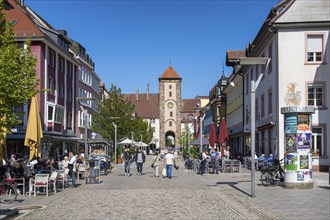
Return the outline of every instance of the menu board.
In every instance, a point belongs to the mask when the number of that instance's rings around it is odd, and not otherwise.
[[[285,117],[285,133],[290,134],[296,133],[297,131],[297,114],[286,114]]]

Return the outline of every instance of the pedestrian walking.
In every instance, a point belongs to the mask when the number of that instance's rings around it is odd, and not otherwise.
[[[69,173],[71,173],[72,185],[71,187],[74,188],[76,187],[76,163],[77,159],[75,155],[74,156],[73,152],[69,152],[69,164],[68,162]]]
[[[122,158],[124,162],[125,174],[125,176],[128,176],[129,178],[130,174],[130,170],[132,159],[133,158],[129,147],[125,148],[125,150],[123,154],[123,158]]]
[[[151,167],[153,168],[154,176],[154,177],[158,178],[159,176],[159,171],[160,157],[158,153],[159,152],[155,152],[155,153],[153,157]]]
[[[206,167],[206,161],[207,163],[206,156],[206,151],[207,150],[203,149],[201,157],[201,175],[204,175],[202,176],[206,175],[205,169]]]
[[[213,148],[212,148],[210,156],[211,156],[212,174],[213,173],[214,175],[214,173],[218,174],[218,160],[220,156],[218,152],[217,153],[217,149]]]
[[[136,174],[141,176],[142,174],[143,164],[145,161],[145,155],[141,150],[141,148],[138,148],[138,150],[136,154],[135,155],[135,159],[137,167],[137,171],[139,172]]]
[[[175,160],[173,155],[171,151],[169,150],[167,154],[165,155],[164,162],[164,166],[166,166],[166,173],[168,178],[171,179],[172,177],[172,168],[175,163]]]

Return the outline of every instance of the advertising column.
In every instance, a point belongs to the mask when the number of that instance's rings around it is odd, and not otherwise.
[[[289,188],[313,188],[312,175],[312,155],[310,151],[311,135],[311,116],[315,111],[314,107],[303,107],[291,106],[281,108],[281,113],[284,114],[285,138],[285,168],[284,187]]]

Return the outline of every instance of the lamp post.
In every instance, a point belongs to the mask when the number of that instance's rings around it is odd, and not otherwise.
[[[87,118],[87,109],[86,109],[82,106],[87,105],[87,104],[80,102],[83,101],[88,101],[95,100],[95,98],[79,97],[76,98],[76,99],[78,102],[82,112],[83,112],[84,118],[84,124],[85,132],[84,137],[85,153],[84,157],[88,159],[89,155],[88,146],[88,142],[87,133],[88,135],[87,129],[88,125]]]
[[[251,122],[251,197],[255,197],[255,93],[258,86],[262,78],[268,67],[269,63],[271,59],[267,57],[246,57],[242,58],[238,58],[238,63],[236,64],[243,65],[265,65],[264,71],[259,76],[256,83],[254,79],[251,79],[251,94],[250,98],[251,98],[250,102]]]
[[[115,149],[114,153],[115,165],[117,162],[117,124],[115,124],[112,120],[112,123],[115,129],[115,133],[114,144],[114,151]],[[117,119],[120,117],[110,117],[110,121],[112,119]]]

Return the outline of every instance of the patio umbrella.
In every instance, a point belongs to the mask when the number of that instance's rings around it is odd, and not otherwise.
[[[41,157],[40,139],[43,137],[41,118],[39,113],[38,104],[35,96],[34,95],[31,99],[30,109],[29,114],[28,121],[25,138],[24,145],[30,147],[30,158],[28,159],[32,160],[34,156],[39,157]]]
[[[221,120],[220,128],[218,136],[218,142],[221,148],[221,155],[223,158],[224,154],[224,147],[226,146],[226,142],[228,138],[227,128],[226,125],[225,119],[223,116]]]
[[[122,141],[116,144],[121,145],[127,145],[136,144],[136,142],[135,142],[130,139],[127,138]]]
[[[209,137],[208,139],[209,139],[210,146],[213,147],[214,147],[216,141],[216,137],[217,138],[215,129],[214,122],[212,122],[211,125]]]

